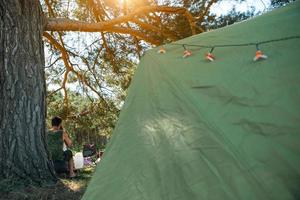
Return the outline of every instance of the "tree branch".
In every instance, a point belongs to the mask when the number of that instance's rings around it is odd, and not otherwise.
[[[61,88],[64,90],[65,94],[65,99],[66,103],[68,103],[67,92],[65,85],[66,85],[69,72],[73,72],[81,82],[91,89],[91,90],[97,94],[106,105],[108,105],[108,103],[106,101],[98,91],[87,81],[85,76],[75,70],[70,64],[68,60],[68,55],[67,50],[52,37],[49,33],[45,32],[44,31],[43,36],[47,38],[51,44],[61,52],[65,67],[66,67],[66,71],[64,75],[64,79]]]
[[[173,41],[179,40],[178,39],[178,38],[170,32],[163,31],[159,28],[150,24],[145,23],[140,21],[137,19],[132,19],[129,21],[133,22],[138,25],[142,28],[147,30],[151,30],[159,33],[162,33],[160,34],[172,40]]]
[[[198,17],[194,19],[201,21],[203,20],[205,15],[207,15],[208,12],[211,6],[215,3],[216,3],[217,0],[211,0],[203,11],[201,15]]]
[[[103,25],[102,22],[96,23],[89,23],[72,20],[68,19],[59,18],[55,19],[49,19],[47,24],[46,31],[71,31],[92,32],[113,32],[117,33],[128,34],[136,37],[150,43],[155,45],[159,45],[160,43],[159,41],[155,40],[152,38],[148,37],[143,33],[132,29],[128,29],[126,28]]]
[[[147,6],[138,9],[130,14],[113,19],[108,21],[102,22],[92,23],[74,20],[63,18],[49,18],[45,27],[45,31],[70,31],[93,32],[103,32],[105,31],[110,32],[114,32],[127,34],[131,34],[143,40],[148,39],[145,41],[150,42],[149,38],[145,37],[142,33],[131,29],[125,29],[120,27],[116,27],[115,25],[130,21],[136,19],[137,16],[144,15],[150,13],[161,12],[171,14],[181,14],[185,16],[189,22],[193,34],[197,33],[196,32],[196,28],[194,19],[186,8],[171,7],[163,6]]]

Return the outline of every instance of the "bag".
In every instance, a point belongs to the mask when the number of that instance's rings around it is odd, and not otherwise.
[[[88,157],[92,156],[96,154],[96,146],[93,144],[85,144],[83,147],[83,157]]]

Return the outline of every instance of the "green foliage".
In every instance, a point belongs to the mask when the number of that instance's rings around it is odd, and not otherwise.
[[[68,107],[64,102],[63,96],[59,93],[57,93],[48,98],[48,120],[47,120],[49,129],[51,125],[51,118],[54,116],[60,116],[64,121],[63,128],[68,132],[72,139],[74,144],[74,149],[78,151],[82,149],[82,144],[89,143],[94,143],[100,148],[104,148],[108,138],[111,134],[118,116],[119,111],[111,101],[107,104],[95,98],[94,99],[90,99],[82,95],[82,94],[69,91],[69,102]],[[109,108],[105,107],[109,104]]]
[[[271,0],[271,5],[274,7],[278,7],[283,6],[296,0]]]
[[[252,7],[250,11],[249,9],[247,12],[238,12],[234,6],[233,8],[230,12],[215,19],[213,22],[209,23],[208,23],[207,27],[209,27],[209,29],[215,29],[233,24],[234,23],[242,21],[259,14],[259,13],[254,10],[256,9]]]

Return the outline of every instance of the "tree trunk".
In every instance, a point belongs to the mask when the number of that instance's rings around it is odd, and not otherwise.
[[[0,116],[0,182],[5,182],[10,179],[15,183],[19,182],[23,184],[36,183],[41,184],[55,181],[56,178],[54,174],[53,167],[49,159],[45,141],[45,117],[46,113],[45,94],[44,59],[44,52],[42,39],[43,25],[43,15],[38,0],[0,0]]]

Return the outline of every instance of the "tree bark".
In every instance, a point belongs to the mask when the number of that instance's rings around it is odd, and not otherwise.
[[[52,164],[49,160],[45,139],[45,122],[46,108],[45,97],[46,93],[44,71],[44,52],[42,39],[43,27],[43,15],[38,0],[1,0],[0,3],[0,116],[0,183],[7,180],[18,181],[23,184],[34,183],[42,184],[52,182],[56,180]]]

